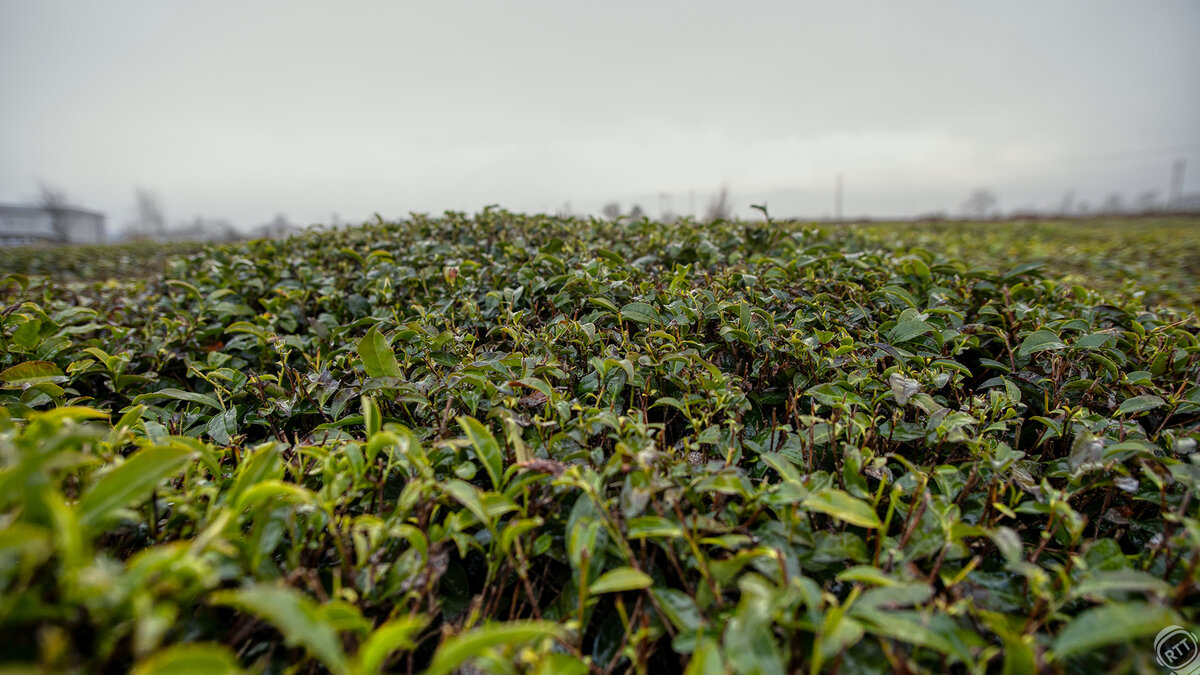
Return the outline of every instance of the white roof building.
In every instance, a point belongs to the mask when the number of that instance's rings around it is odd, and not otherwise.
[[[42,243],[72,244],[101,243],[105,240],[105,216],[101,213],[72,207],[48,208],[33,206],[0,204],[0,245],[22,245]]]

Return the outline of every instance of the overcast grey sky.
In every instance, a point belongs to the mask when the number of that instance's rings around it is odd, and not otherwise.
[[[1052,206],[1069,190],[1096,205],[1112,190],[1131,200],[1146,189],[1165,197],[1174,158],[1188,159],[1187,191],[1200,190],[1200,3],[1193,0],[952,2],[398,2],[105,0],[0,0],[0,201],[29,201],[40,179],[62,187],[80,204],[105,211],[113,228],[132,219],[136,185],[158,191],[172,223],[202,215],[254,226],[281,212],[301,223],[401,215],[410,211],[474,210],[494,202],[514,210],[597,212],[604,201],[639,202],[654,215],[665,192],[676,212],[702,209],[713,191],[727,182],[740,212],[765,198],[775,216],[831,214],[835,174],[844,173],[847,214],[900,215],[959,209],[972,187],[993,188],[1003,209]]]

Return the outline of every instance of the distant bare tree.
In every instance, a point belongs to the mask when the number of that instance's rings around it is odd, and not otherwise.
[[[963,211],[967,217],[981,220],[990,217],[993,213],[998,203],[996,195],[990,190],[983,188],[978,188],[969,195],[963,206]]]
[[[39,181],[38,186],[38,195],[37,199],[38,205],[44,208],[65,208],[69,203],[70,199],[65,190],[60,187],[44,181]]]
[[[69,205],[70,199],[66,191],[60,187],[44,181],[39,181],[37,203],[39,207],[51,215],[52,225],[53,230],[60,239],[66,240],[66,233],[65,212]]]
[[[615,201],[604,204],[601,213],[607,220],[614,221],[621,216],[621,208],[619,203]]]
[[[166,220],[161,200],[157,193],[145,188],[137,188],[135,192],[135,207],[137,214],[136,220],[132,225],[131,229],[139,235],[160,238],[164,235],[165,231]]]
[[[709,222],[714,222],[720,220],[729,220],[732,215],[732,205],[730,201],[728,186],[723,184],[717,196],[711,200],[706,210],[705,220]]]
[[[1126,212],[1121,194],[1117,192],[1113,192],[1108,194],[1101,208],[1102,213],[1110,215],[1116,215]]]
[[[1058,215],[1064,217],[1070,215],[1074,206],[1075,200],[1075,191],[1071,189],[1065,192],[1060,202],[1058,211]]]
[[[645,217],[645,213],[641,206],[635,204],[630,210],[628,215],[630,220],[635,221],[640,220]]]

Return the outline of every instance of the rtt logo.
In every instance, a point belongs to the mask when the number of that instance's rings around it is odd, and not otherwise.
[[[1154,646],[1158,663],[1163,667],[1169,669],[1176,675],[1200,675],[1200,646],[1197,641],[1196,635],[1180,626],[1172,625],[1161,630],[1156,637]]]

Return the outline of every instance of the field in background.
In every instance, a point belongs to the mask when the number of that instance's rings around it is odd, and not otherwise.
[[[205,249],[207,245],[191,242],[160,242],[138,241],[115,244],[4,247],[0,247],[0,274],[19,274],[46,277],[63,282],[141,279],[162,274],[170,260],[196,253]]]
[[[1200,217],[1117,217],[1068,220],[969,222],[926,222],[850,225],[868,241],[891,248],[921,247],[947,257],[957,258],[982,267],[1002,267],[1025,263],[1041,263],[1046,275],[1108,291],[1144,292],[1147,302],[1181,302],[1195,306],[1200,305]]]
[[[899,251],[919,247],[941,258],[961,260],[973,266],[1000,268],[1021,264],[1040,264],[1045,275],[1103,290],[1143,293],[1146,303],[1173,302],[1200,307],[1200,217],[1119,217],[1066,220],[889,222],[823,227],[830,239],[857,248],[877,246]],[[0,248],[0,272],[43,275],[66,281],[140,278],[161,273],[169,260],[204,250],[205,244],[182,242],[131,242],[116,245]]]
[[[833,226],[758,222],[678,223],[581,221],[488,210],[190,250],[156,246],[0,251],[0,633],[0,665],[52,672],[337,672],[669,673],[1154,671],[1158,631],[1200,620],[1200,519],[1200,319],[1196,315],[1195,221]]]

